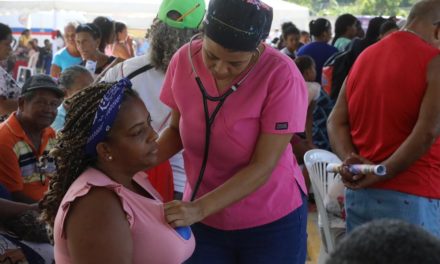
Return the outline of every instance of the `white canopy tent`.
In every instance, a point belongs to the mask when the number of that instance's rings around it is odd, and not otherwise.
[[[145,29],[149,26],[156,14],[161,2],[160,0],[61,0],[0,0],[0,22],[5,22],[10,16],[21,17],[21,21],[22,27],[34,28],[37,18],[37,14],[43,12],[44,20],[52,20],[51,24],[44,26],[47,28],[62,29],[67,22],[75,19],[83,22],[90,21],[95,17],[101,15],[107,16],[119,21],[123,21],[127,24],[129,28],[140,29]],[[280,0],[266,0],[265,2],[274,8],[274,16],[272,30],[279,29],[282,22],[291,21],[295,23],[300,29],[308,29],[309,13],[308,8]]]

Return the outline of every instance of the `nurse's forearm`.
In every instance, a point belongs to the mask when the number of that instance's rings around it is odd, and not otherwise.
[[[174,127],[170,126],[164,130],[160,136],[158,140],[158,151],[157,160],[156,164],[160,164],[164,162],[173,156],[177,153],[182,149],[182,143],[180,139],[180,136],[179,131]]]
[[[270,176],[272,171],[270,168],[261,164],[251,164],[236,174],[230,179],[220,186],[211,192],[198,199],[194,202],[201,208],[203,219],[221,210],[246,197],[255,191],[260,187],[266,183]]]
[[[209,193],[200,198],[195,201],[196,205],[200,208],[203,218],[213,214],[221,210],[246,197],[255,191],[267,182],[278,163],[281,156],[284,152],[291,139],[292,134],[279,135],[262,133],[260,136],[252,158],[249,164],[220,186]]]

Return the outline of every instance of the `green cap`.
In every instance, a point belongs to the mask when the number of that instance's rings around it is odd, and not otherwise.
[[[170,26],[181,29],[198,29],[204,17],[205,13],[205,4],[204,0],[163,0],[158,13],[158,19]]]

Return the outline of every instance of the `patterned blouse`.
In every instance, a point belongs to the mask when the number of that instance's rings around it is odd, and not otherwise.
[[[0,98],[13,99],[17,99],[20,95],[21,90],[20,86],[16,83],[12,76],[8,73],[0,66]],[[0,116],[0,122],[4,121],[5,116]]]

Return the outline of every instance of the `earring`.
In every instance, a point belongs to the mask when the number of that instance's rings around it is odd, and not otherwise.
[[[256,48],[257,56],[260,57],[261,56],[261,52],[259,47]]]
[[[109,156],[106,158],[110,161],[113,159],[112,156]]]

